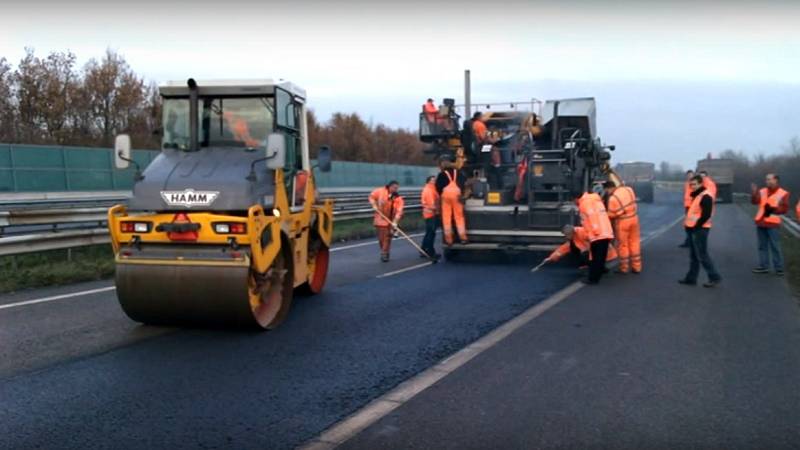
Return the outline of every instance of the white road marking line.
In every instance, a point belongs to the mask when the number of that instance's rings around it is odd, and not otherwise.
[[[482,353],[495,345],[523,326],[540,316],[550,309],[573,295],[585,286],[582,282],[574,282],[543,301],[533,306],[476,341],[419,374],[405,381],[387,393],[374,400],[348,417],[330,427],[315,438],[298,447],[302,450],[328,450],[333,449],[355,436],[411,399]],[[664,233],[684,218],[680,217],[674,221],[660,228],[644,239],[643,244]]]
[[[376,276],[376,278],[382,278],[391,276],[417,269],[428,266],[433,264],[433,262],[430,261],[423,263],[393,271],[382,274]]]
[[[15,303],[0,305],[0,310],[4,309],[8,309],[16,307],[42,303],[71,298],[112,291],[116,289],[115,285],[107,287],[65,294],[23,301]]]
[[[107,287],[71,293],[36,299],[29,300],[8,304],[0,305],[0,310],[29,305],[54,301],[99,293],[112,291],[116,289],[115,285]],[[378,242],[367,242],[348,246],[331,248],[331,251],[344,250],[369,245],[376,245]],[[424,233],[411,234],[410,237],[416,237],[423,236]],[[402,271],[411,270],[419,267],[415,266],[415,267],[404,269]],[[389,276],[395,274],[394,273],[389,273],[382,276]],[[400,273],[401,271],[397,271],[395,272]]]
[[[377,245],[377,241],[369,241],[371,242],[366,242],[355,244],[331,248],[330,251],[333,252],[355,248],[372,245]],[[417,237],[424,236],[424,233],[413,234],[409,235],[409,237]],[[395,238],[395,240],[399,240],[403,238]]]

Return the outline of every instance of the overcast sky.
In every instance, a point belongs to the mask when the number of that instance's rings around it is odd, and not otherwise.
[[[87,2],[78,0],[71,2],[3,2],[0,53],[15,64],[30,46],[41,56],[53,50],[71,50],[82,63],[111,47],[123,54],[134,69],[149,80],[270,77],[290,79],[308,90],[310,104],[324,120],[333,111],[358,111],[366,120],[413,128],[423,99],[453,97],[463,101],[463,69],[470,68],[473,76],[473,100],[486,102],[590,95],[597,98],[599,131],[606,142],[618,144],[616,160],[666,160],[687,166],[707,152],[728,148],[767,153],[778,152],[792,136],[800,135],[800,2],[777,1],[745,2],[717,2],[465,1],[443,2],[408,0],[385,5],[376,1],[194,1]]]

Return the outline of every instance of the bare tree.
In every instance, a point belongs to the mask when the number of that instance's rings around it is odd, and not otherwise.
[[[144,81],[133,72],[122,56],[109,49],[101,61],[93,59],[88,62],[84,69],[84,90],[94,121],[101,145],[110,145],[114,135],[122,131],[126,131],[131,123],[136,121],[138,116],[145,114],[146,92]]]
[[[0,58],[0,142],[14,142],[16,139],[16,113],[15,115],[16,107],[13,101],[15,97],[13,90],[11,66],[7,62],[6,58]]]

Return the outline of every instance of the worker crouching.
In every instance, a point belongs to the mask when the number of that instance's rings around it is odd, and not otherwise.
[[[587,230],[580,226],[566,225],[562,228],[562,232],[565,238],[565,242],[551,253],[546,259],[547,262],[556,262],[569,255],[576,260],[581,267],[591,264],[592,256],[590,251],[591,243]],[[618,258],[616,250],[611,246],[607,253],[606,262],[610,262]]]
[[[376,188],[369,196],[369,201],[372,207],[375,211],[373,224],[375,226],[381,254],[381,261],[388,262],[390,258],[390,252],[393,233],[403,215],[404,201],[402,197],[398,194],[399,184],[397,181],[391,181],[383,187]]]

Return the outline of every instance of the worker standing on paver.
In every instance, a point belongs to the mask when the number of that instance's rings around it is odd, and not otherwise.
[[[759,189],[755,183],[751,184],[751,203],[758,206],[758,210],[754,218],[756,224],[758,243],[759,265],[753,269],[753,273],[764,274],[769,272],[769,257],[771,252],[773,265],[776,275],[783,276],[784,272],[783,256],[780,241],[780,229],[782,222],[781,215],[787,214],[790,208],[789,193],[781,187],[779,177],[773,173],[768,173],[766,177],[766,187]]]
[[[436,189],[436,176],[429,176],[423,189],[421,195],[422,214],[425,222],[425,233],[421,247],[427,253],[429,257],[436,258],[438,257],[435,250],[434,243],[439,220],[440,202],[440,196]],[[421,254],[420,257],[426,257]]]
[[[692,202],[686,213],[684,224],[690,235],[690,266],[686,276],[678,282],[687,285],[696,285],[701,264],[708,276],[708,282],[704,283],[704,287],[713,287],[720,283],[721,277],[717,271],[708,253],[708,236],[712,226],[712,218],[714,210],[714,201],[707,189],[703,185],[703,176],[696,176],[691,180],[692,194]]]
[[[617,273],[626,273],[631,272],[638,275],[642,269],[642,263],[640,233],[640,226],[635,192],[631,187],[623,185],[617,187],[613,181],[607,181],[604,185],[605,192],[608,197],[607,214],[612,223],[620,261]]]
[[[464,189],[466,180],[465,177],[452,161],[442,160],[440,164],[442,169],[436,180],[436,189],[440,196],[441,202],[441,216],[443,232],[445,243],[449,246],[454,243],[453,226],[454,221],[456,225],[456,229],[460,242],[464,244],[468,242],[462,199],[462,193]]]
[[[587,284],[597,284],[602,276],[606,271],[605,265],[609,249],[610,243],[614,237],[613,230],[601,197],[597,194],[593,192],[586,192],[577,199],[579,212],[581,217],[581,225],[586,229],[588,238],[590,242],[590,247],[591,259],[588,278],[583,282]]]
[[[691,205],[692,201],[692,197],[691,180],[695,176],[695,172],[692,170],[688,170],[686,173],[686,179],[684,185],[684,191],[683,202],[685,213],[686,213]],[[683,243],[678,247],[685,248],[690,248],[690,237],[688,229],[685,234],[685,239]]]
[[[575,257],[581,267],[589,265],[591,261],[590,244],[588,233],[584,227],[569,225],[563,227],[561,231],[565,238],[565,242],[551,253],[546,259],[547,262],[556,262],[568,255]],[[612,261],[618,257],[617,253],[613,247],[610,247],[606,258],[607,262]]]
[[[404,201],[398,192],[399,188],[399,182],[392,180],[384,186],[376,189],[370,194],[369,199],[370,204],[375,211],[373,223],[375,227],[380,249],[381,261],[385,262],[389,262],[391,244],[393,233],[403,215]]]
[[[703,182],[703,186],[707,191],[711,197],[714,202],[716,202],[717,196],[717,185],[708,173],[707,171],[703,170],[698,173],[702,176]]]

